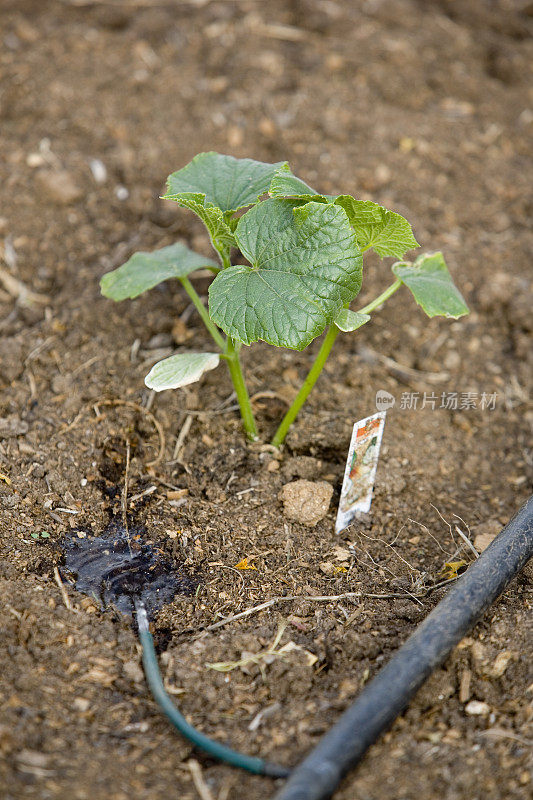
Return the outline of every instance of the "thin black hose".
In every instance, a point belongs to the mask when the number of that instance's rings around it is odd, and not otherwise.
[[[135,598],[134,602],[137,619],[139,636],[142,647],[142,658],[146,679],[154,698],[169,721],[180,733],[198,748],[216,759],[255,774],[278,778],[286,778],[291,771],[287,768],[264,760],[258,757],[250,756],[239,752],[211,739],[193,727],[180,712],[166,692],[158,665],[153,639],[150,633],[146,611],[141,601]]]
[[[368,748],[405,708],[420,687],[438,665],[444,662],[448,655],[533,555],[533,496],[525,504],[491,544],[469,568],[439,604],[409,638],[396,654],[378,674],[301,764],[295,768],[286,784],[273,800],[328,800],[345,774],[358,763]]]

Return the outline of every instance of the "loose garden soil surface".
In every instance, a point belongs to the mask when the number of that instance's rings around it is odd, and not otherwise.
[[[531,5],[523,2],[389,0],[257,2],[103,2],[3,0],[1,25],[0,294],[0,633],[0,797],[5,798],[120,800],[200,797],[188,761],[196,758],[212,800],[256,800],[273,796],[274,784],[208,761],[173,732],[157,710],[143,680],[138,642],[127,618],[60,583],[63,540],[75,530],[96,536],[120,516],[126,472],[129,521],[197,585],[157,613],[153,628],[167,685],[189,719],[207,734],[251,753],[293,766],[315,743],[447,590],[427,592],[462,542],[455,526],[473,537],[498,532],[530,493],[531,351],[530,236],[527,231],[530,133]],[[135,252],[181,240],[207,254],[210,246],[197,219],[159,199],[166,175],[205,149],[270,161],[289,159],[295,172],[324,192],[348,192],[380,202],[406,215],[425,249],[442,249],[473,313],[459,321],[427,320],[407,291],[400,292],[357,334],[343,336],[281,453],[245,441],[223,366],[188,389],[152,396],[142,378],[156,360],[175,351],[210,348],[210,341],[176,282],[117,306],[99,296],[98,278]],[[532,692],[531,566],[510,587],[337,792],[339,800],[493,799],[530,797]],[[397,399],[387,418],[372,513],[336,537],[334,520],[352,423],[374,412],[376,390],[385,389]],[[243,356],[263,441],[267,441],[317,351],[318,341],[300,354],[257,345]],[[311,529],[285,519],[278,495],[283,484],[300,477],[331,482],[335,491],[328,516]],[[389,263],[367,259],[361,306],[390,282]],[[267,609],[209,631],[205,627],[273,598],[284,598]],[[285,654],[249,659],[270,647],[282,625]],[[441,408],[442,393],[459,392],[459,408]],[[206,666],[227,661],[244,662],[225,673]],[[418,393],[418,408],[405,408],[405,393]],[[244,557],[253,569],[236,569]]]

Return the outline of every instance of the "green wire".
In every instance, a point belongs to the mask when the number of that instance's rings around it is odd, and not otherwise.
[[[276,778],[286,778],[290,773],[290,769],[266,761],[260,758],[246,755],[233,750],[211,739],[197,730],[190,724],[176,707],[164,688],[163,681],[159,669],[153,639],[150,633],[146,610],[140,601],[135,600],[139,637],[142,648],[142,661],[147,682],[154,698],[169,721],[182,735],[197,747],[214,758],[257,775],[264,775]]]

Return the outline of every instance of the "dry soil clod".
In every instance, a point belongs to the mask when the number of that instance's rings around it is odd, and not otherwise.
[[[314,482],[301,479],[284,485],[280,491],[279,498],[284,503],[284,513],[290,519],[313,528],[327,514],[334,488],[327,481],[318,481]]]

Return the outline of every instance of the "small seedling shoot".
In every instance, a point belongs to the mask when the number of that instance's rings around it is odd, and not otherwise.
[[[403,260],[407,252],[419,246],[406,218],[373,202],[346,195],[325,195],[317,192],[293,174],[286,162],[271,164],[209,152],[197,155],[186,167],[169,175],[165,198],[196,213],[204,223],[218,260],[204,257],[179,242],[152,252],[136,252],[124,265],[102,277],[101,293],[115,301],[137,297],[165,280],[179,279],[216,345],[211,352],[179,353],[157,363],[145,378],[146,386],[156,391],[179,388],[199,380],[204,373],[217,367],[221,359],[226,362],[235,389],[246,434],[253,441],[259,436],[239,357],[241,348],[261,340],[276,347],[303,350],[319,335],[326,333],[310,371],[272,439],[272,444],[279,447],[317,380],[339,332],[352,333],[370,320],[372,314],[402,286],[406,286],[428,317],[441,316],[457,318],[469,312],[464,300],[455,286],[441,252],[423,253],[413,261]],[[363,308],[350,309],[361,288],[364,253],[373,249],[379,256],[399,259],[391,266],[395,281]],[[213,272],[207,307],[190,281],[190,276],[201,269]]]

